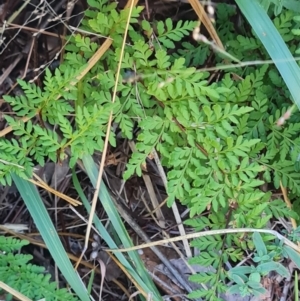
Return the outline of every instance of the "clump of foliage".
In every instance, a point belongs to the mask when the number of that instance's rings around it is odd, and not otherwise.
[[[114,120],[123,138],[134,139],[133,133],[135,128],[139,129],[135,151],[131,156],[123,178],[127,179],[135,174],[142,175],[141,167],[154,147],[159,153],[163,164],[168,170],[168,206],[177,199],[190,208],[191,219],[185,222],[196,230],[234,228],[264,228],[270,220],[282,217],[298,218],[297,214],[289,209],[281,199],[274,199],[271,191],[279,188],[281,183],[290,190],[292,198],[300,195],[299,157],[300,151],[300,116],[299,112],[294,112],[284,125],[278,125],[276,121],[290,110],[289,92],[274,66],[269,65],[241,67],[219,73],[219,81],[211,82],[212,73],[196,70],[204,65],[212,50],[205,44],[199,44],[189,38],[197,23],[193,21],[174,22],[170,19],[150,22],[138,20],[142,7],[133,8],[127,44],[122,64],[122,77],[119,83],[116,102],[112,105],[111,98],[128,10],[118,11],[116,2],[110,3],[106,0],[87,0],[90,7],[81,26],[86,31],[113,38],[112,46],[86,76],[76,85],[73,81],[98,48],[98,44],[82,34],[77,34],[66,47],[67,52],[64,62],[53,74],[47,69],[43,89],[20,80],[24,95],[15,97],[4,96],[18,117],[39,116],[39,123],[6,116],[6,120],[13,127],[15,139],[0,138],[0,148],[3,159],[0,163],[1,183],[11,183],[10,173],[14,172],[25,178],[31,175],[35,161],[42,165],[48,157],[55,162],[69,157],[71,167],[85,154],[102,150],[109,113],[113,111]],[[209,284],[209,290],[201,289],[192,293],[190,297],[201,297],[207,300],[219,300],[218,296],[227,290],[226,282],[229,275],[223,263],[241,261],[245,250],[254,248],[252,236],[231,234],[225,236],[201,237],[191,244],[202,251],[199,256],[190,259],[190,263],[213,267],[214,271],[192,276],[191,281]],[[216,11],[217,30],[228,52],[241,61],[269,58],[260,42],[243,22],[238,33],[231,18],[236,14],[233,6],[219,4]],[[299,38],[296,34],[299,26],[293,12],[283,9],[280,15],[273,18],[274,23],[294,54],[298,46]],[[222,54],[213,53],[214,64],[224,64]],[[112,131],[110,137],[111,146],[116,146],[116,133]],[[75,113],[74,121],[68,117]]]
[[[261,283],[262,277],[267,276],[270,271],[277,272],[277,273],[286,278],[290,276],[290,271],[282,265],[279,261],[285,258],[292,258],[299,268],[299,260],[300,258],[299,253],[287,246],[283,246],[281,241],[276,240],[272,251],[268,251],[267,247],[260,234],[255,232],[252,237],[255,248],[255,252],[253,257],[253,261],[256,265],[237,266],[231,269],[228,274],[229,278],[235,282],[228,290],[227,293],[237,293],[244,297],[245,296],[253,295],[259,297],[268,293]],[[297,229],[297,234],[299,233],[299,229]]]
[[[0,236],[0,280],[32,300],[40,300],[44,298],[48,301],[55,300],[59,300],[78,301],[79,299],[75,297],[65,289],[57,289],[57,282],[50,282],[51,275],[45,273],[44,267],[37,266],[29,263],[33,257],[27,254],[15,253],[21,249],[21,247],[29,244],[29,242],[25,240],[21,240],[10,237]],[[11,300],[12,296],[10,294],[6,294],[6,300]]]

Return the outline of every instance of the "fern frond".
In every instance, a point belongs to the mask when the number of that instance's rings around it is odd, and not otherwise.
[[[39,300],[45,298],[48,300],[59,300],[78,301],[78,299],[65,289],[57,289],[57,284],[54,282],[50,282],[51,275],[44,275],[44,267],[40,267],[29,263],[33,256],[29,255],[8,253],[4,253],[0,255],[0,280],[23,294],[29,298],[35,300]],[[6,252],[17,251],[23,246],[28,244],[28,241],[15,239],[15,238],[0,236],[0,247],[1,251]]]
[[[0,236],[0,250],[3,252],[8,252],[17,251],[21,249],[24,246],[29,244],[29,241],[25,240],[20,240],[13,237],[10,237]]]

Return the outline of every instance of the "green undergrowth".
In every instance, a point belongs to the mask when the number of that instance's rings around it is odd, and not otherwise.
[[[288,208],[279,195],[281,184],[288,189],[290,198],[295,208],[299,208],[300,182],[299,170],[300,166],[300,113],[295,110],[290,114],[292,103],[289,92],[274,65],[265,64],[240,67],[214,72],[200,71],[210,62],[208,67],[225,65],[224,55],[214,52],[209,45],[192,41],[191,34],[198,23],[194,21],[174,22],[170,19],[149,22],[139,17],[142,11],[141,7],[134,8],[122,65],[122,75],[118,86],[116,102],[112,104],[111,99],[128,10],[118,12],[115,2],[110,4],[105,0],[88,0],[90,7],[81,26],[85,31],[112,38],[112,46],[84,78],[75,86],[73,81],[99,47],[98,41],[86,35],[78,34],[71,38],[63,64],[52,73],[47,69],[42,87],[19,80],[25,95],[4,97],[15,113],[15,117],[4,117],[14,130],[12,139],[1,138],[0,143],[1,156],[0,169],[2,184],[11,184],[11,171],[24,178],[30,177],[35,163],[42,165],[49,159],[55,162],[69,158],[71,167],[86,154],[92,154],[103,149],[108,117],[112,110],[114,118],[110,141],[112,147],[116,146],[117,138],[136,139],[136,150],[128,161],[124,178],[142,174],[141,166],[155,147],[158,152],[168,177],[168,206],[177,200],[190,209],[190,219],[184,223],[198,231],[231,228],[263,228],[280,218],[298,218],[298,214]],[[192,293],[190,297],[201,297],[207,300],[220,300],[218,296],[226,290],[229,279],[228,266],[234,266],[243,259],[246,251],[253,250],[255,246],[252,235],[228,235],[224,236],[212,236],[196,239],[190,244],[201,251],[200,255],[189,259],[191,263],[214,268],[210,272],[194,275],[190,280],[209,285]],[[266,60],[270,58],[261,43],[252,32],[248,24],[243,19],[237,28],[235,19],[236,11],[234,6],[221,4],[216,7],[216,29],[229,54],[241,61]],[[299,48],[299,20],[294,12],[284,9],[276,16],[269,12],[276,27],[293,55]],[[268,252],[275,248],[274,238],[264,235],[264,239]],[[254,294],[256,289],[239,285],[241,294]],[[24,123],[19,117],[39,116],[38,123],[34,118]],[[291,115],[283,124],[279,124],[280,117]],[[138,137],[133,134],[137,128]]]
[[[30,255],[17,253],[22,247],[29,244],[29,242],[25,240],[21,240],[9,237],[0,236],[0,280],[32,300],[40,300],[44,298],[48,301],[54,300],[59,301],[78,301],[79,299],[72,295],[65,289],[57,289],[57,283],[53,281],[51,283],[51,275],[45,273],[45,268],[40,266],[34,265],[29,262],[34,258]],[[5,292],[1,292],[5,294],[5,300],[12,300],[12,295]]]

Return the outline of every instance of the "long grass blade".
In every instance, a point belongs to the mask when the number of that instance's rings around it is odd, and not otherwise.
[[[105,185],[102,180],[100,188],[99,198],[107,214],[123,245],[124,246],[133,246],[131,239],[116,209],[108,191]],[[129,269],[132,276],[138,283],[147,293],[150,292],[153,294],[153,300],[162,300],[160,295],[157,289],[149,275],[142,261],[137,252],[127,252],[134,266],[134,269]],[[83,163],[89,177],[92,183],[95,187],[97,180],[98,174],[98,170],[91,156],[87,155],[83,157]],[[124,258],[119,258],[120,253],[116,255],[122,264],[123,264]],[[102,230],[103,231],[107,232],[105,228],[102,225],[99,232],[102,234]],[[110,237],[109,241],[105,241],[110,245],[111,243],[115,244]],[[95,225],[96,227],[100,226],[99,221]],[[95,215],[94,222],[98,219]],[[85,202],[82,198],[82,201],[85,205]],[[108,234],[104,236],[103,237],[107,237]]]
[[[82,301],[90,301],[88,293],[83,283],[77,273],[74,269],[68,257],[52,222],[36,187],[31,183],[12,173],[12,178],[29,211],[50,253],[65,279],[77,295]]]
[[[236,2],[250,24],[272,59],[286,84],[297,107],[300,108],[300,69],[285,43],[266,12],[257,0],[246,1],[244,0],[236,0]]]
[[[138,286],[142,292],[143,290],[142,294],[145,296],[147,295],[148,289],[146,285],[143,286],[145,287],[140,286],[139,283],[143,284],[143,282],[139,275],[136,273],[134,268],[133,267],[126,258],[125,256],[115,256],[119,259],[119,264],[123,267],[130,276],[137,288]],[[111,236],[110,234],[96,215],[94,215],[93,221],[96,228],[101,236],[102,239],[106,242],[108,246],[112,245],[116,247],[118,247],[117,246],[113,237],[115,233],[114,232]],[[86,209],[89,214],[90,214],[91,210],[91,206],[87,199],[86,198],[84,193],[80,185],[79,181],[75,172],[73,172],[72,178],[74,186]],[[118,236],[116,239],[119,240]]]

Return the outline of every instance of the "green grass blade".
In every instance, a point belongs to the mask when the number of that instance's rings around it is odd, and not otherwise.
[[[140,276],[136,273],[135,269],[127,259],[122,253],[119,253],[115,254],[119,261],[126,269],[130,274],[143,289],[146,293],[150,290],[149,289]],[[110,249],[111,248],[118,248],[117,244],[115,242],[110,235],[107,230],[97,216],[95,214],[93,221],[96,228],[101,235],[101,238],[106,242]],[[75,172],[74,171],[72,177],[74,186],[80,198],[88,213],[90,213],[91,207],[91,206],[84,193],[80,185],[79,181]],[[159,299],[153,299],[156,300],[161,300]]]
[[[129,247],[133,246],[131,239],[127,232],[116,208],[105,185],[102,180],[100,188],[99,198],[106,212],[124,247]],[[134,272],[132,275],[141,287],[147,292],[151,292],[153,295],[153,300],[162,300],[158,291],[152,280],[149,275],[141,259],[136,251],[129,251],[128,254],[131,260],[134,265]],[[98,174],[98,170],[91,156],[87,155],[83,157],[83,163],[86,169],[88,175],[92,183],[95,187],[97,180]],[[107,242],[110,248],[116,248],[114,242],[112,246]],[[123,263],[119,257],[120,253],[115,254],[123,265]],[[133,269],[129,271],[132,273]],[[98,230],[101,234],[103,233]]]
[[[287,86],[297,107],[300,108],[300,69],[282,38],[266,12],[258,2],[257,0],[251,0],[247,1],[243,0],[236,0],[236,2],[252,27],[254,31],[263,44],[276,66]]]
[[[83,283],[74,269],[67,255],[54,226],[50,218],[36,187],[31,183],[12,173],[12,178],[30,213],[45,243],[55,262],[68,283],[77,295],[82,301],[90,301],[90,299],[86,289]]]

